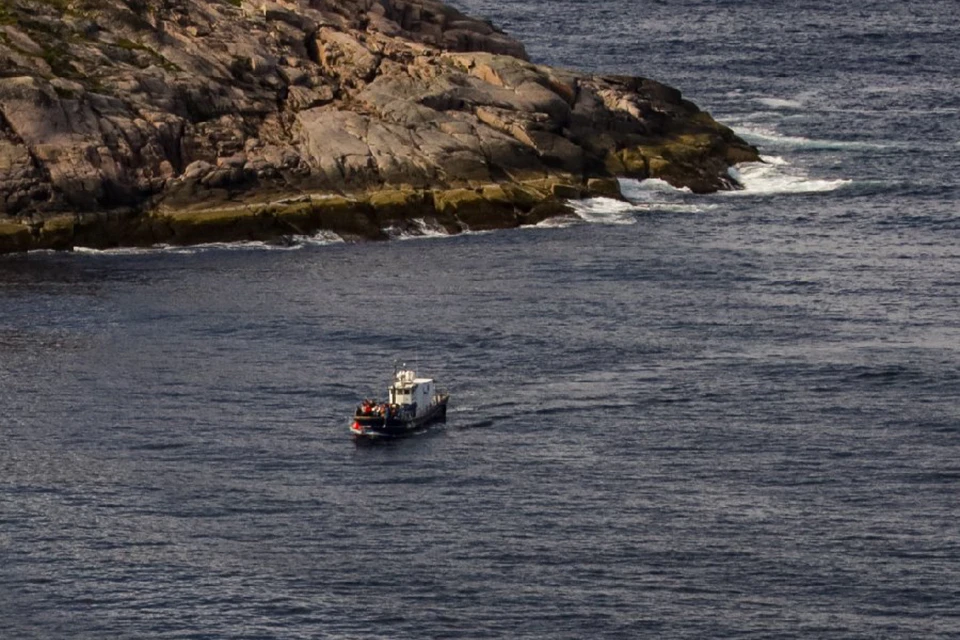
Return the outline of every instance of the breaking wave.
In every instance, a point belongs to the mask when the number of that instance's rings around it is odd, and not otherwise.
[[[573,201],[569,203],[578,218],[584,222],[617,225],[627,225],[637,223],[634,214],[637,208],[631,203],[604,197],[597,197],[579,201]]]
[[[149,247],[145,248],[131,247],[124,247],[105,249],[96,249],[87,247],[77,246],[72,249],[72,253],[79,255],[98,256],[118,256],[129,255],[134,256],[161,252],[166,247]],[[50,250],[42,250],[30,253],[48,253],[52,254],[57,252]]]
[[[633,205],[635,211],[641,213],[657,212],[678,213],[700,213],[715,209],[717,205],[706,201],[702,196],[694,195],[690,189],[675,187],[663,180],[654,178],[645,180],[625,179],[620,179],[621,192]]]
[[[561,216],[548,218],[534,225],[527,226],[527,228],[550,229],[561,229],[571,227],[586,221],[578,215],[580,214],[576,214],[572,216]],[[571,202],[571,207],[575,204]]]
[[[547,222],[552,226],[568,226],[579,221],[587,223],[615,225],[636,224],[638,215],[649,213],[679,213],[684,214],[701,213],[717,208],[717,204],[708,202],[701,196],[695,196],[688,188],[677,188],[660,179],[651,179],[641,180],[620,178],[620,190],[626,201],[601,197],[569,202],[579,220],[561,219]]]
[[[240,251],[263,250],[296,251],[306,247],[331,245],[345,242],[343,238],[333,232],[325,231],[320,231],[315,234],[307,236],[291,236],[275,241],[216,242],[182,246],[178,245],[161,244],[150,247],[123,247],[103,249],[98,249],[78,246],[73,248],[72,252],[79,255],[90,256],[138,256],[163,253],[183,255],[190,255],[212,250],[223,251]]]
[[[725,196],[740,196],[811,193],[833,191],[852,183],[850,179],[818,179],[809,177],[779,156],[764,157],[763,162],[745,163],[729,169],[730,176],[744,187],[741,191],[721,192]]]
[[[670,194],[688,194],[692,192],[688,189],[675,187],[663,180],[656,178],[641,180],[622,178],[619,181],[622,194],[628,199],[634,202],[648,202],[661,197],[659,194],[669,193]]]
[[[411,226],[402,227],[390,227],[385,230],[390,239],[401,240],[410,240],[430,238],[442,238],[449,237],[451,234],[438,224],[421,218],[411,220]]]
[[[730,177],[743,186],[743,190],[724,192],[707,196],[694,194],[688,189],[675,187],[660,179],[635,180],[622,178],[618,181],[625,200],[601,197],[567,201],[574,215],[549,218],[531,227],[541,229],[564,228],[580,224],[634,225],[640,215],[661,213],[680,214],[699,214],[718,208],[717,197],[812,193],[833,191],[851,183],[848,179],[812,179],[780,156],[763,156],[763,162],[745,163],[729,169]],[[187,246],[159,245],[154,247],[97,249],[76,246],[74,253],[87,256],[134,256],[158,253],[189,255],[210,251],[291,251],[344,243],[343,237],[329,231],[320,231],[310,236],[287,236],[274,241],[219,242]],[[456,235],[476,235],[494,232],[465,230],[453,235],[435,221],[419,218],[402,227],[390,227],[385,230],[389,239],[400,240],[447,238]]]

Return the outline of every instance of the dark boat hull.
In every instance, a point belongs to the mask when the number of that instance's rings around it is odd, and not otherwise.
[[[398,438],[423,430],[433,424],[441,422],[445,422],[448,396],[444,397],[423,414],[415,417],[394,416],[388,417],[372,415],[359,415],[354,417],[350,430],[356,440],[368,440]]]

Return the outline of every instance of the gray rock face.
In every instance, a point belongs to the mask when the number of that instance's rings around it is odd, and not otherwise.
[[[0,11],[0,218],[36,224],[57,215],[109,210],[147,213],[260,201],[300,193],[359,194],[385,189],[449,189],[553,179],[584,185],[588,179],[613,175],[658,176],[701,192],[731,187],[725,171],[730,163],[756,158],[756,151],[668,87],[640,78],[587,76],[530,63],[522,45],[485,22],[473,20],[435,0],[75,0],[67,4],[42,0],[10,0]]]

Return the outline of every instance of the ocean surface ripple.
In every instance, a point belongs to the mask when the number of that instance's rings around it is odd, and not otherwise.
[[[734,169],[745,190],[702,197],[653,181],[623,181],[630,203],[597,199],[577,204],[575,217],[521,230],[445,237],[428,227],[400,242],[355,245],[330,237],[303,239],[292,247],[252,245],[0,257],[0,638],[957,638],[960,633],[960,90],[956,82],[960,33],[946,2],[800,3],[722,2],[556,2],[457,0],[461,9],[488,17],[525,41],[534,60],[557,65],[647,76],[669,83],[759,146],[765,162]],[[382,394],[396,357],[439,379],[454,398],[446,426],[388,446],[356,448],[347,436],[348,417],[358,399]]]

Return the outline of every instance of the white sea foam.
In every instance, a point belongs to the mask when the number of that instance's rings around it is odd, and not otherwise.
[[[446,229],[436,222],[430,222],[424,219],[414,219],[413,222],[418,228],[421,235],[431,237],[445,237],[450,235]]]
[[[781,149],[840,150],[873,150],[890,148],[891,145],[870,142],[854,141],[820,140],[798,136],[788,136],[778,133],[774,128],[752,123],[747,123],[736,127],[736,133],[746,141],[764,148]]]
[[[323,246],[345,242],[342,237],[332,232],[321,230],[315,234],[308,236],[291,236],[284,242],[247,241],[237,242],[216,242],[191,245],[178,245],[160,244],[149,247],[124,247],[105,249],[97,249],[86,247],[73,247],[73,253],[88,256],[122,256],[129,255],[134,256],[158,253],[168,253],[184,255],[191,255],[213,250],[226,251],[287,251],[298,250],[308,246]]]
[[[803,103],[797,100],[774,98],[756,98],[755,101],[765,106],[775,110],[794,110],[803,108]]]
[[[743,127],[762,126],[757,123],[781,121],[783,118],[783,114],[770,111],[754,111],[745,113],[718,114],[714,115],[716,120],[734,128],[738,133]]]
[[[87,247],[77,246],[72,249],[73,253],[81,255],[96,256],[111,256],[134,255],[142,255],[157,252],[163,250],[163,247],[135,248],[137,247],[122,247],[107,249],[98,249]]]
[[[456,235],[463,235],[467,236],[474,235],[487,235],[495,233],[500,229],[487,229],[479,230],[465,229]]]
[[[293,238],[294,242],[307,246],[325,246],[333,244],[339,244],[345,242],[343,238],[334,232],[325,230],[321,230],[309,236],[296,236]]]
[[[293,238],[290,243],[283,244],[260,241],[225,242],[215,242],[184,246],[158,245],[157,249],[169,253],[189,255],[213,250],[226,251],[249,251],[280,250],[284,251],[297,250],[305,246],[301,243],[306,237]]]
[[[559,216],[557,217],[550,217],[532,226],[536,228],[557,229],[567,228],[583,222],[583,219],[578,216]]]
[[[663,180],[655,178],[643,180],[639,180],[626,178],[621,178],[619,181],[622,195],[633,203],[646,202],[662,199],[665,194],[675,194],[692,193],[688,188],[678,188],[671,185]]]
[[[745,188],[740,191],[721,192],[726,196],[739,196],[826,192],[835,190],[851,183],[849,179],[818,179],[810,178],[781,158],[777,157],[763,157],[766,162],[744,163],[728,170],[730,175]]]
[[[768,164],[779,166],[784,166],[789,165],[789,162],[784,158],[780,156],[771,156],[761,155],[761,160]]]
[[[444,228],[435,222],[431,222],[421,218],[411,220],[414,226],[413,230],[408,229],[399,232],[396,238],[400,240],[405,240],[429,238],[443,238],[451,236]]]
[[[578,201],[571,201],[569,204],[579,218],[585,222],[614,225],[627,225],[637,223],[634,214],[636,208],[633,204],[614,199],[602,197],[597,197]]]
[[[673,213],[692,214],[703,213],[719,208],[718,204],[696,203],[664,203],[652,203],[637,206],[637,211],[641,213],[660,212]]]

